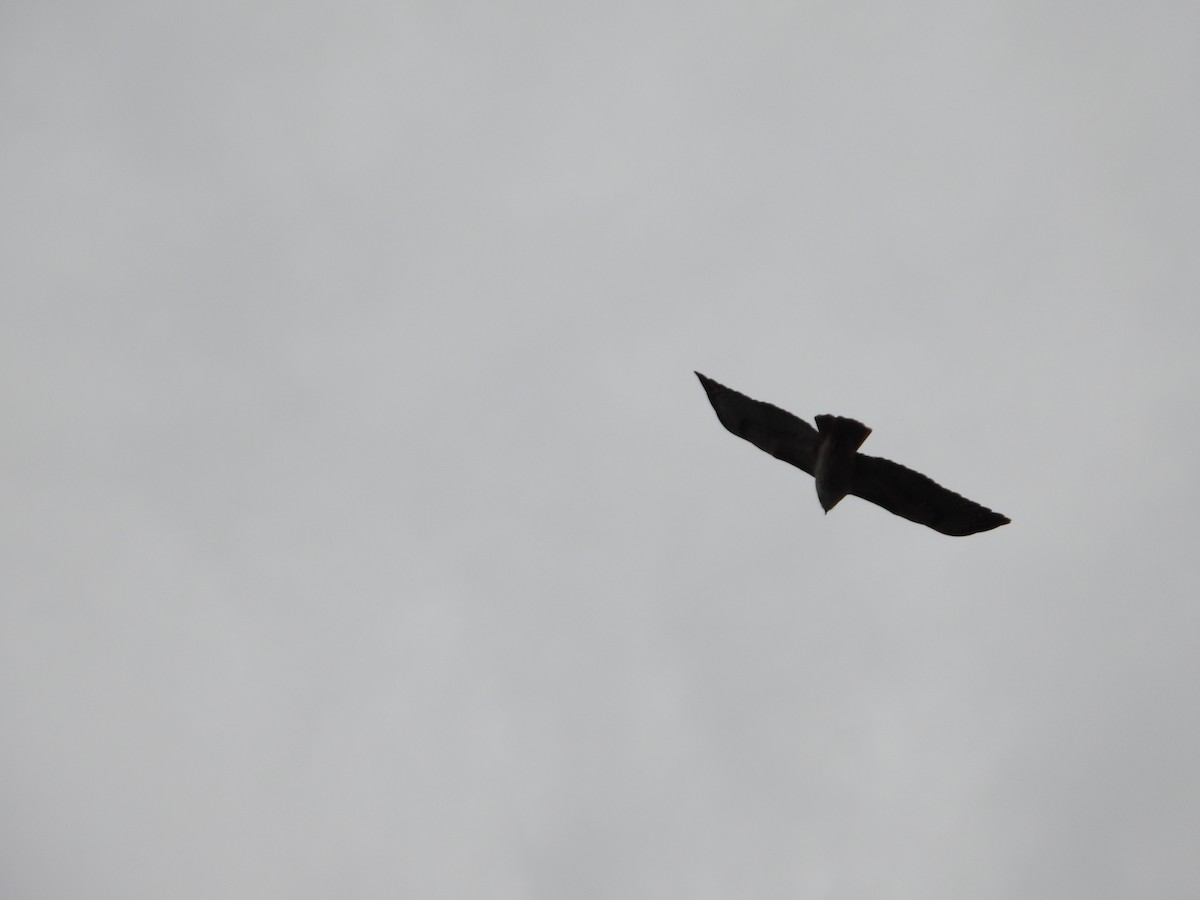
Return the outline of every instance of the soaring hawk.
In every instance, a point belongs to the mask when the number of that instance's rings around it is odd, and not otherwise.
[[[723,427],[779,459],[793,465],[814,476],[818,498],[826,513],[848,494],[856,495],[898,515],[948,535],[963,536],[992,529],[1011,522],[1008,518],[936,484],[931,479],[892,461],[860,454],[858,449],[872,430],[853,419],[829,415],[815,416],[816,428],[776,406],[747,397],[696,372]]]

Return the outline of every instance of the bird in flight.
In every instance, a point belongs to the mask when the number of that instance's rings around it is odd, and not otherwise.
[[[872,430],[854,419],[823,414],[815,417],[816,428],[779,407],[752,399],[696,372],[720,421],[726,429],[777,458],[798,467],[815,478],[818,498],[826,513],[848,494],[858,496],[902,517],[948,535],[963,536],[990,530],[1009,523],[1010,519],[941,486],[925,476],[892,461],[857,452]]]

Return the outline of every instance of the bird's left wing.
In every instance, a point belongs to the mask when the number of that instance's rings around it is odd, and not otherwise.
[[[855,460],[855,474],[851,493],[880,506],[895,514],[948,535],[963,536],[996,528],[1010,522],[1008,518],[939,485],[927,477],[890,460],[859,454]]]
[[[721,423],[726,429],[779,459],[797,467],[812,475],[819,438],[816,429],[801,419],[773,405],[752,399],[696,372]]]

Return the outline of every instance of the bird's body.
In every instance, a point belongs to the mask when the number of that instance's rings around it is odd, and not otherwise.
[[[729,431],[782,460],[814,476],[818,497],[826,513],[848,494],[854,494],[903,517],[946,534],[960,536],[989,530],[1008,523],[1009,519],[940,486],[923,475],[891,461],[862,454],[857,451],[872,430],[854,419],[823,414],[815,417],[817,428],[777,407],[742,395],[696,372],[720,421]]]
[[[870,434],[872,430],[852,419],[827,415],[816,416],[819,439],[813,473],[815,480],[818,497],[826,513],[851,491],[854,483],[855,465],[858,449]]]

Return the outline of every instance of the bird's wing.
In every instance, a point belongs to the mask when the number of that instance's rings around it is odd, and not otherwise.
[[[808,423],[773,405],[755,400],[724,386],[696,372],[722,425],[732,433],[746,440],[775,457],[796,466],[809,474],[813,474],[817,447],[819,442],[817,431]]]
[[[992,529],[1008,523],[1010,519],[939,485],[927,477],[892,461],[860,454],[855,458],[855,475],[851,493],[880,506],[895,514],[948,535],[963,536]]]

